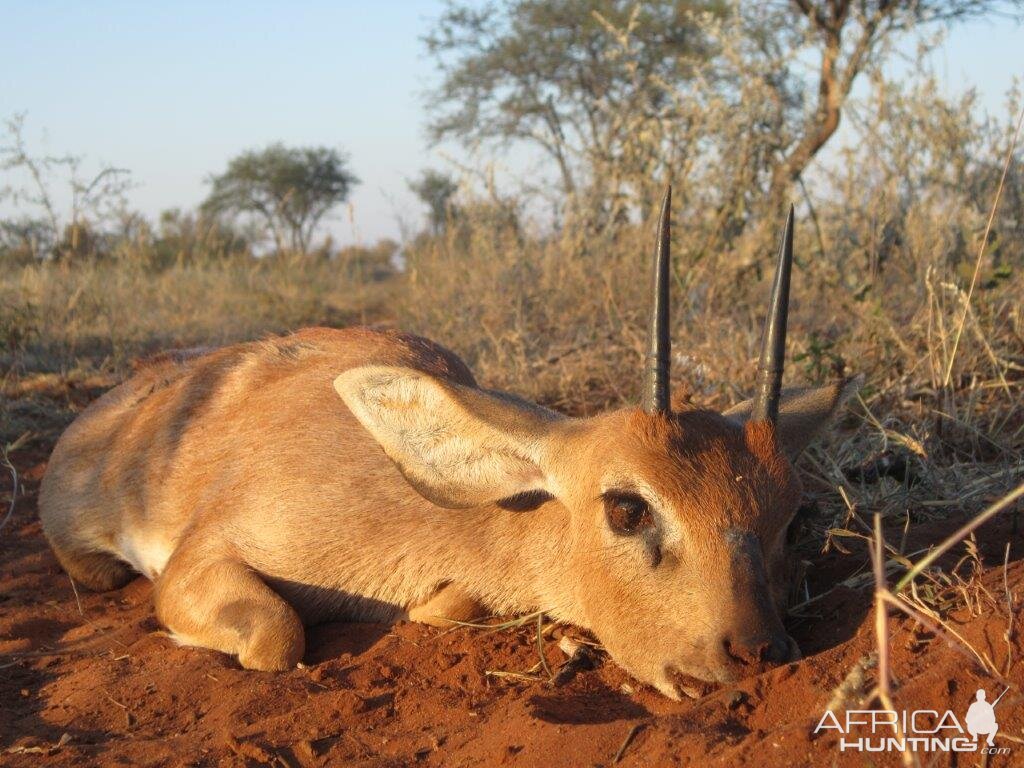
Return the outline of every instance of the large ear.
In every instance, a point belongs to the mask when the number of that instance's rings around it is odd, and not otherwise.
[[[846,401],[856,393],[864,383],[864,376],[858,375],[818,387],[783,388],[780,401],[777,431],[782,447],[791,460],[795,460],[817,434],[828,425],[831,419]],[[722,414],[742,424],[749,419],[753,400],[746,400],[727,410]]]
[[[348,370],[336,378],[333,386],[356,418],[377,441],[412,486],[429,501],[443,507],[465,508],[499,500],[527,491],[552,490],[544,469],[545,442],[554,425],[563,418],[558,414],[509,395],[460,385],[410,368],[385,366],[366,366]]]

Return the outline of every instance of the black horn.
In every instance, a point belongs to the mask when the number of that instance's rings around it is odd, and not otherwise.
[[[666,190],[661,207],[655,252],[653,282],[653,298],[647,354],[645,365],[642,399],[642,409],[649,413],[670,413],[670,364],[671,352],[670,329],[670,309],[671,185]]]
[[[773,423],[777,420],[784,364],[791,272],[793,257],[793,238],[794,212],[791,204],[782,239],[762,341],[761,353],[757,373],[756,388],[750,419],[767,421]]]

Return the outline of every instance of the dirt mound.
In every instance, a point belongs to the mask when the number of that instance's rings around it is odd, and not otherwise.
[[[444,631],[417,625],[328,624],[309,630],[305,666],[282,675],[244,671],[230,658],[210,651],[175,647],[153,619],[149,583],[140,578],[119,591],[102,594],[76,592],[46,546],[36,515],[35,498],[46,455],[22,452],[14,457],[26,487],[0,542],[0,765],[51,765],[482,765],[613,765],[668,765],[709,764],[775,766],[864,763],[868,755],[838,751],[838,735],[812,735],[827,705],[851,671],[865,666],[870,687],[870,655],[875,648],[868,590],[833,586],[867,567],[865,549],[817,557],[810,568],[809,593],[825,595],[803,607],[790,627],[806,658],[695,701],[675,703],[639,686],[607,659],[557,688],[535,679],[539,661],[535,624],[495,631],[466,628]],[[991,524],[979,539],[980,555],[989,568],[946,620],[975,651],[954,648],[908,620],[892,619],[897,708],[954,711],[961,719],[978,688],[1001,692],[1003,686],[983,668],[992,665],[1012,687],[999,705],[1000,745],[1012,752],[987,757],[989,765],[1023,764],[1024,758],[1024,706],[1021,637],[1008,631],[1005,582],[1019,599],[1024,590],[1024,547],[1008,519]],[[553,636],[544,638],[545,660],[553,670],[566,661]],[[913,536],[934,541],[959,520],[937,527],[920,526]],[[899,764],[898,753],[870,757],[879,765]],[[1010,567],[1002,568],[1005,543],[1013,540]],[[959,764],[978,764],[982,756],[970,753]]]

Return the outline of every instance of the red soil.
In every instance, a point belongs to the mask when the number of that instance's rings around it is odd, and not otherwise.
[[[561,686],[486,675],[486,671],[525,672],[539,661],[534,627],[491,632],[462,628],[447,632],[418,625],[329,624],[309,630],[305,667],[282,675],[243,671],[233,659],[211,651],[176,647],[159,629],[152,613],[150,583],[140,578],[115,593],[75,593],[42,538],[34,504],[45,456],[22,453],[13,457],[26,485],[13,518],[0,536],[0,765],[229,765],[559,765],[610,766],[631,731],[619,765],[864,765],[868,755],[838,752],[836,736],[811,734],[833,692],[859,660],[875,648],[869,591],[838,588],[810,607],[811,616],[790,622],[806,658],[695,701],[675,703],[639,686],[607,659]],[[986,570],[972,610],[961,608],[949,615],[950,625],[1003,673],[1011,688],[997,709],[1005,754],[988,757],[988,766],[1024,765],[1024,664],[1020,632],[1005,640],[1008,620],[1002,563],[1005,541],[1015,542],[1006,576],[1017,597],[1017,628],[1024,586],[1024,546],[1007,518],[991,524],[979,537]],[[978,664],[906,619],[892,619],[896,708],[952,710],[961,720],[978,687],[987,688],[992,699],[1004,687]],[[811,568],[810,590],[814,595],[866,565],[862,547],[850,555],[820,556]],[[920,542],[935,541],[959,520],[938,527],[918,526]],[[545,640],[545,654],[552,669],[566,661],[553,638]],[[872,757],[875,765],[899,765],[897,753]],[[980,754],[963,754],[957,765],[981,765]],[[926,755],[921,764],[947,765],[951,758]]]

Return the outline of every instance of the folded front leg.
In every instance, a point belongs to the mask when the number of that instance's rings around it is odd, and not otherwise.
[[[255,572],[239,560],[211,554],[208,548],[189,551],[186,540],[172,556],[156,583],[155,605],[158,618],[182,644],[206,647],[237,656],[242,667],[265,671],[281,671],[293,668],[301,660],[304,650],[304,633],[302,624],[294,609],[267,586]]]
[[[435,626],[446,627],[458,622],[467,622],[484,617],[487,613],[479,601],[455,584],[447,584],[440,589],[424,602],[408,609],[409,620]]]

